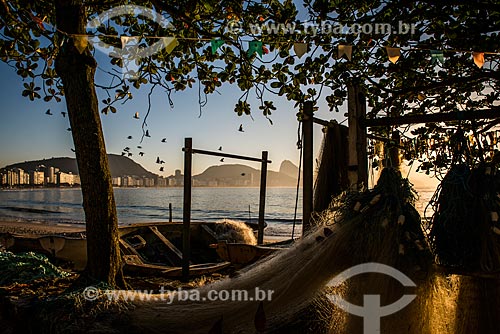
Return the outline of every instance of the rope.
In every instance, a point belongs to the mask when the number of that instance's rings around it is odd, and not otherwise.
[[[297,180],[296,193],[295,203],[294,214],[293,225],[291,238],[293,241],[295,230],[296,222],[298,206],[299,189],[300,185],[301,177],[302,157],[303,151],[303,138],[301,135],[301,122],[299,122],[297,134],[298,136],[297,146],[300,151],[299,158],[298,176]]]

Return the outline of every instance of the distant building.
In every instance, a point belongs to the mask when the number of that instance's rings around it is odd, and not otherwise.
[[[153,187],[155,186],[155,182],[154,178],[143,177],[143,182],[145,187]]]
[[[17,168],[15,168],[13,169],[14,177],[13,185],[23,185],[25,180],[25,176],[24,178],[25,173],[23,169]]]
[[[16,183],[16,178],[13,171],[11,170],[3,170],[1,174],[2,174],[2,178],[1,178],[3,187],[4,186],[9,186],[11,187],[18,183]]]
[[[44,183],[44,172],[40,171],[30,171],[29,175],[30,179],[30,185],[43,185]]]
[[[73,186],[75,183],[75,174],[74,176],[71,172],[67,173],[61,172],[60,171],[56,173],[57,185],[62,186]]]
[[[113,177],[112,180],[112,185],[118,187],[120,187],[122,184],[121,179],[122,181],[121,177]]]
[[[159,187],[165,187],[169,186],[168,182],[168,178],[160,177],[159,176],[156,180],[156,186]]]
[[[45,171],[45,175],[46,183],[49,184],[56,184],[57,182],[55,171],[55,168],[51,166],[49,167],[47,167]]]
[[[171,186],[183,186],[184,184],[184,177],[181,172],[181,170],[177,169],[176,171],[175,169],[174,175],[169,176],[168,179],[168,185]]]

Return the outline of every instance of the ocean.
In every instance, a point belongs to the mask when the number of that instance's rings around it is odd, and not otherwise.
[[[72,224],[84,224],[84,214],[82,206],[82,196],[79,188],[48,188],[44,189],[16,190],[0,190],[0,220],[33,221]],[[120,224],[169,221],[169,203],[172,204],[173,221],[182,221],[183,188],[114,188],[115,196]],[[256,222],[258,218],[259,188],[192,188],[192,221],[215,221],[223,218]],[[296,188],[267,188],[265,219],[268,225],[265,231],[265,235],[285,237],[291,237],[294,220]],[[423,214],[426,205],[435,190],[427,189],[418,193],[420,198],[416,205],[417,210]],[[300,235],[300,222],[302,214],[302,194],[300,190],[298,203],[295,235]]]

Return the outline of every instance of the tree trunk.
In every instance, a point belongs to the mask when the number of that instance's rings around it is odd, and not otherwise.
[[[74,38],[66,37],[56,60],[56,71],[62,80],[80,176],[86,224],[88,261],[85,273],[89,278],[115,285],[115,279],[120,270],[120,257],[118,241],[118,223],[111,177],[101,124],[97,97],[94,84],[94,76],[97,63],[87,48],[81,55],[74,45]],[[69,34],[85,34],[86,17],[85,8],[74,1],[55,0],[57,28]]]

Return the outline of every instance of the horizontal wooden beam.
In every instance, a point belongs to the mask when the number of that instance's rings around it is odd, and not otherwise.
[[[336,125],[335,121],[329,121],[314,117],[313,116],[313,121],[314,123],[329,127],[332,127],[335,123]]]
[[[396,142],[393,140],[389,138],[385,138],[380,136],[378,136],[371,134],[367,134],[366,136],[367,138],[379,141],[390,144],[394,147],[396,147],[400,149],[405,149],[404,147],[400,145],[396,145]]]
[[[196,149],[192,149],[191,152],[194,154],[199,154],[215,156],[222,157],[232,158],[236,159],[243,160],[258,162],[262,162],[262,158],[258,158],[243,156],[225,153],[219,152],[208,151]],[[267,159],[267,163],[272,163],[272,161],[268,160]],[[185,147],[181,150],[185,151]]]
[[[388,117],[362,120],[362,125],[366,127],[376,127],[398,125],[425,123],[432,123],[465,120],[470,120],[491,119],[500,118],[500,107],[498,108],[454,112],[446,113],[441,113],[417,115],[409,115],[394,117]]]

